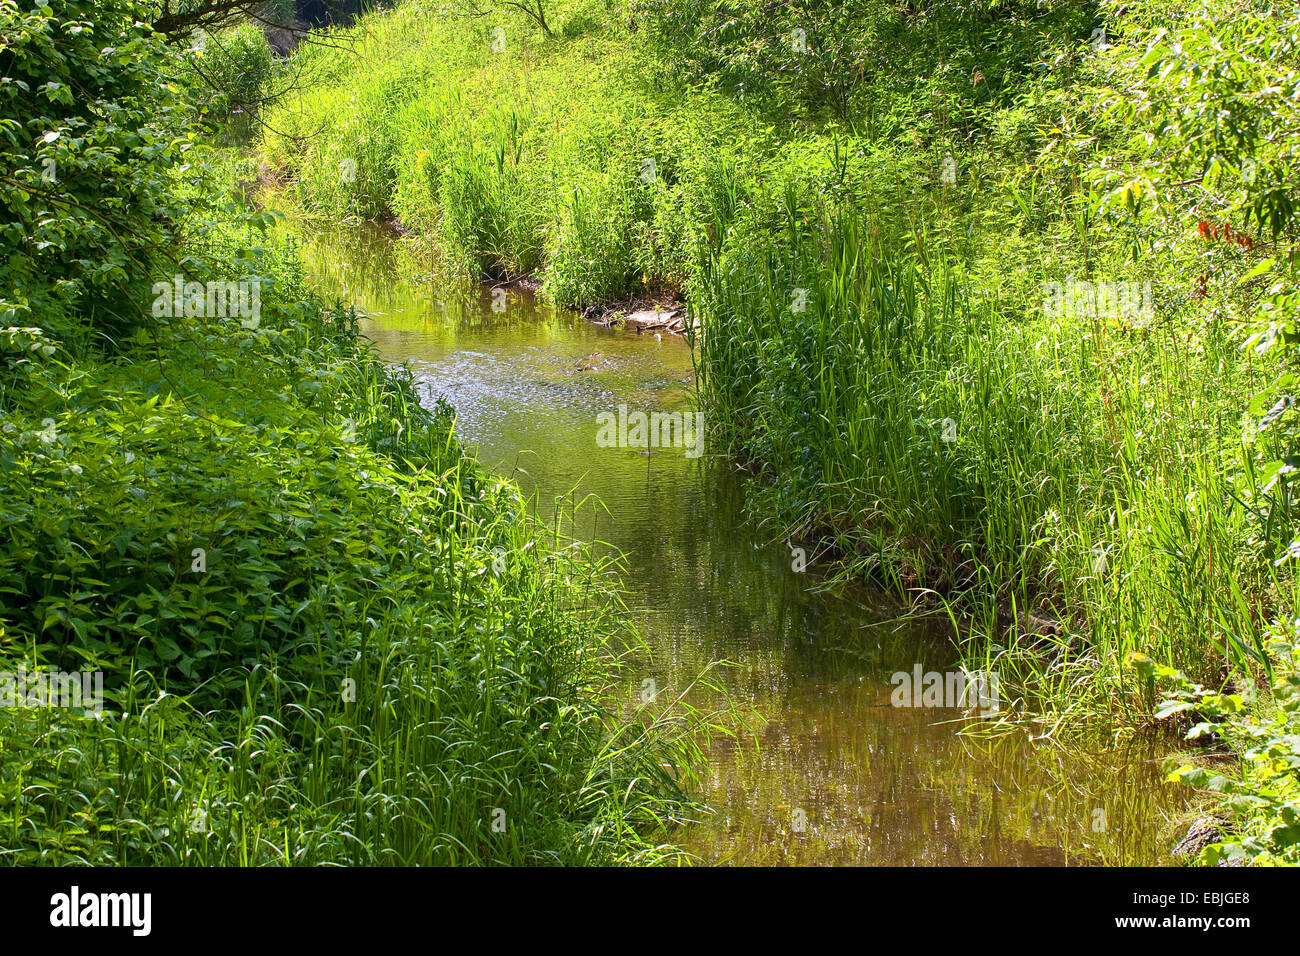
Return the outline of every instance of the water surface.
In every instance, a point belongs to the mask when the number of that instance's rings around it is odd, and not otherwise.
[[[457,410],[459,434],[487,467],[515,479],[547,509],[559,498],[598,496],[604,508],[581,508],[576,529],[586,540],[606,542],[625,553],[627,604],[655,659],[634,677],[629,696],[651,680],[657,693],[675,695],[713,661],[733,662],[715,674],[740,709],[757,713],[753,732],[715,746],[709,771],[710,816],[686,828],[681,842],[707,861],[752,864],[1143,864],[1164,862],[1156,837],[1182,796],[1161,782],[1159,762],[1148,750],[1072,749],[1016,734],[987,741],[960,734],[960,710],[891,707],[892,673],[955,669],[955,655],[941,628],[905,618],[884,597],[819,594],[811,574],[795,572],[787,545],[765,541],[742,523],[743,486],[727,463],[673,449],[600,448],[596,445],[597,415],[625,404],[633,411],[690,409],[692,357],[681,339],[601,328],[573,315],[539,306],[527,292],[481,288],[458,296],[425,281],[387,233],[366,225],[337,231],[307,230],[306,257],[316,283],[368,313],[362,327],[386,359],[411,367],[424,401],[443,397]],[[690,699],[699,706],[714,704],[698,689]]]

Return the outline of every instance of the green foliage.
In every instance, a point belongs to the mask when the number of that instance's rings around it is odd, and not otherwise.
[[[628,227],[628,208],[633,188],[620,176],[594,176],[573,190],[570,201],[560,210],[560,223],[551,235],[547,274],[547,292],[558,300],[577,308],[617,299],[635,287],[638,274],[633,234]]]
[[[1196,231],[1206,247],[1200,257],[1207,274],[1219,273],[1229,299],[1224,310],[1241,331],[1243,346],[1258,356],[1287,352],[1298,339],[1295,252],[1300,235],[1299,192],[1293,174],[1299,146],[1293,133],[1300,118],[1300,47],[1296,46],[1300,15],[1291,4],[1261,3],[1246,11],[1207,2],[1176,22],[1146,14],[1151,30],[1143,46],[1116,57],[1128,70],[1146,72],[1139,96],[1116,97],[1113,110],[1129,124],[1148,131],[1122,165],[1097,168],[1090,177],[1105,191],[1101,209],[1134,220],[1134,255],[1158,250],[1172,233]],[[1293,358],[1283,354],[1266,386],[1253,395],[1247,411],[1255,422],[1250,468],[1261,509],[1289,505],[1285,487],[1296,460]],[[1295,533],[1289,513],[1268,520],[1283,533]]]
[[[968,132],[984,124],[992,107],[1006,106],[1020,84],[1031,77],[1044,44],[1087,34],[1095,19],[1094,3],[973,3],[945,1],[903,4],[886,0],[715,3],[706,1],[636,0],[631,4],[633,17],[646,23],[655,50],[663,57],[663,76],[714,84],[739,101],[776,119],[835,120],[874,137],[889,137],[954,127]]]
[[[521,169],[523,142],[530,119],[512,111],[506,116],[488,116],[484,124],[488,129],[486,142],[468,138],[446,145],[440,151],[447,158],[439,176],[438,193],[443,213],[440,227],[446,240],[475,259],[474,272],[490,278],[512,278],[532,273],[540,264],[541,213],[525,172]]]
[[[1270,700],[1261,701],[1253,679],[1248,677],[1242,693],[1213,692],[1169,668],[1157,669],[1170,686],[1157,718],[1183,714],[1195,717],[1187,739],[1217,736],[1227,740],[1241,754],[1241,774],[1230,776],[1190,764],[1181,766],[1169,778],[1220,796],[1234,816],[1234,825],[1223,839],[1204,848],[1198,861],[1204,865],[1243,863],[1254,865],[1300,865],[1300,672],[1297,668],[1300,651],[1300,621],[1277,629],[1269,641],[1276,676]]]
[[[0,525],[0,666],[104,671],[110,714],[100,722],[59,712],[3,712],[6,759],[0,775],[0,817],[8,862],[224,864],[269,863],[608,862],[630,853],[660,857],[643,838],[679,791],[658,761],[681,762],[640,725],[615,722],[593,690],[611,678],[616,661],[604,643],[615,630],[599,567],[576,552],[543,548],[515,488],[482,477],[454,443],[450,410],[421,408],[410,383],[361,346],[348,313],[322,309],[293,279],[292,263],[271,258],[259,329],[188,318],[161,323],[114,364],[74,364],[49,354],[35,332],[10,335],[6,361],[23,368],[27,386],[5,394]],[[491,828],[498,807],[509,825],[503,834]]]
[[[0,181],[5,223],[0,239],[0,325],[37,326],[59,338],[90,332],[115,339],[139,327],[141,316],[138,306],[157,263],[164,260],[176,238],[184,211],[173,202],[170,173],[187,158],[191,114],[184,104],[182,89],[164,68],[171,56],[160,38],[136,20],[134,4],[120,0],[97,2],[66,0],[33,3],[0,1],[0,159],[6,170]]]
[[[542,45],[554,54],[535,65],[537,31],[506,28],[504,50],[494,51],[491,27],[454,21],[448,29],[430,12],[411,7],[367,19],[363,30],[345,37],[357,46],[355,60],[322,62],[317,51],[296,53],[293,66],[318,79],[308,95],[274,109],[263,151],[269,162],[290,175],[298,203],[326,215],[399,215],[404,223],[437,237],[450,267],[493,278],[544,273],[549,296],[571,306],[677,286],[687,277],[700,237],[690,215],[712,197],[706,179],[723,159],[735,158],[756,135],[720,97],[702,94],[702,105],[673,107],[648,96],[630,72],[591,73],[587,61],[611,38],[594,30]],[[589,14],[588,6],[558,9],[560,18]],[[340,176],[340,163],[353,162],[355,177]],[[624,52],[634,63],[640,52],[630,44]]]
[[[359,337],[354,314],[309,294],[292,244],[269,244],[262,233],[272,217],[235,208],[212,180],[210,153],[188,139],[196,107],[162,66],[181,67],[133,18],[130,4],[88,5],[56,2],[27,12],[3,3],[6,154],[40,140],[4,192],[16,221],[6,236],[6,321],[0,328],[0,676],[22,669],[102,672],[107,700],[100,718],[68,708],[0,707],[0,862],[15,864],[248,865],[669,862],[681,857],[664,839],[688,802],[683,791],[700,761],[698,722],[688,710],[614,713],[609,702],[627,640],[605,566],[531,518],[516,486],[484,476],[456,443],[451,409],[421,407],[409,374],[386,366]],[[186,279],[253,283],[259,291],[257,315],[168,314],[154,307],[176,271]],[[86,347],[85,329],[116,336],[112,352]],[[44,157],[57,160],[58,179],[38,187]],[[74,80],[93,94],[88,102],[66,94]],[[23,79],[48,68],[46,87]]]
[[[1201,449],[1228,441],[1182,413],[1204,388],[1245,399],[1245,377],[1224,371],[1233,349],[1226,337],[1206,335],[1195,358],[1178,349],[1174,336],[1111,320],[1091,327],[1012,308],[960,270],[923,266],[877,222],[815,206],[806,213],[792,191],[785,226],[739,227],[701,276],[693,303],[703,333],[700,349],[701,389],[723,442],[758,465],[771,487],[751,505],[754,514],[779,518],[786,528],[830,539],[849,575],[872,575],[895,585],[936,590],[967,616],[972,653],[1064,706],[1060,690],[1082,670],[1111,676],[1071,690],[1070,700],[1097,705],[1120,686],[1119,662],[1132,650],[1147,651],[1205,673],[1226,653],[1244,663],[1261,649],[1243,602],[1271,584],[1271,574],[1202,562],[1197,555],[1243,547],[1253,520],[1243,508],[1222,505],[1233,493]],[[1047,667],[1040,650],[1005,634],[1000,618],[1008,603],[1065,623]],[[1199,502],[1219,503],[1208,515]]]
[[[157,327],[130,344],[141,351],[155,341],[186,357],[186,363],[145,378],[133,363],[109,366],[90,387],[55,357],[47,359],[24,391],[14,393],[3,428],[11,437],[2,460],[12,488],[0,526],[10,547],[0,564],[0,581],[11,638],[40,642],[42,654],[65,668],[87,660],[120,676],[145,668],[166,688],[168,671],[224,700],[233,689],[213,668],[251,664],[273,652],[303,661],[337,611],[318,589],[344,566],[351,568],[365,557],[357,541],[339,546],[354,526],[378,523],[394,492],[355,477],[363,468],[330,443],[295,441],[298,432],[318,429],[319,413],[370,405],[372,420],[357,423],[358,438],[368,437],[374,419],[387,444],[394,442],[386,417],[398,411],[408,437],[392,452],[402,452],[429,427],[406,393],[394,390],[374,358],[351,359],[357,347],[346,315],[324,314],[291,322],[277,303],[305,295],[302,289],[279,290],[266,280],[261,327],[238,336],[189,318],[183,331]],[[191,403],[223,399],[220,423],[196,428]],[[206,552],[208,568],[224,567],[219,583],[211,571],[191,572],[194,548]],[[274,505],[274,517],[243,506],[248,501]],[[436,470],[456,457],[453,449],[427,463]],[[247,356],[268,351],[279,363],[254,363]],[[445,445],[451,424],[445,416],[437,440]],[[282,601],[304,605],[296,614],[285,614]],[[244,366],[238,385],[229,379],[241,359]]]
[[[237,109],[245,113],[261,108],[263,98],[271,92],[270,85],[274,72],[274,56],[262,26],[254,23],[246,23],[217,34],[202,37],[193,50],[192,68],[200,81],[214,96],[213,107],[223,112]]]
[[[492,276],[540,265],[550,297],[575,306],[657,290],[686,292],[699,351],[699,383],[716,439],[760,473],[749,510],[776,535],[812,537],[837,557],[837,572],[944,599],[972,664],[997,669],[1023,705],[1048,712],[1055,733],[1101,718],[1141,724],[1155,702],[1125,662],[1140,654],[1210,684],[1226,661],[1239,677],[1272,668],[1263,621],[1293,615],[1296,440],[1294,324],[1295,5],[1227,0],[1076,3],[1034,2],[630,3],[628,22],[570,40],[510,32],[506,51],[491,53],[486,30],[424,8],[366,21],[367,69],[336,66],[319,89],[275,118],[295,135],[328,124],[339,103],[368,98],[392,71],[421,70],[428,87],[403,82],[373,137],[385,144],[388,178],[350,195],[379,192],[405,221],[447,243],[449,257]],[[1150,309],[1144,316],[1108,314],[1087,291],[1072,314],[1053,313],[1047,289],[1076,282],[1151,286]],[[299,152],[274,135],[265,147],[308,203],[335,204],[314,175],[341,137]],[[1059,633],[1024,634],[1025,612],[1048,619]]]

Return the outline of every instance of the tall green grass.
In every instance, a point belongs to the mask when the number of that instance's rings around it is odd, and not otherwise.
[[[1145,703],[1125,662],[1135,653],[1165,661],[1209,679],[1227,662],[1248,670],[1264,664],[1260,599],[1278,583],[1268,562],[1242,562],[1251,537],[1267,530],[1242,499],[1250,490],[1238,416],[1256,382],[1225,330],[1211,327],[1192,341],[1164,308],[1148,328],[1118,318],[1054,319],[1011,283],[998,293],[952,265],[927,260],[877,219],[792,196],[781,227],[740,228],[706,266],[692,301],[699,333],[701,391],[719,434],[734,452],[757,462],[770,484],[752,510],[784,534],[829,544],[845,576],[866,576],[946,599],[961,618],[970,654],[1058,708],[1087,715],[1118,706],[1137,721]],[[1060,623],[1062,635],[1041,635],[1026,615]]]
[[[646,53],[600,18],[569,10],[578,25],[545,48],[523,20],[504,16],[493,22],[446,20],[416,3],[364,18],[361,27],[337,35],[351,53],[343,57],[303,48],[293,66],[314,81],[270,111],[261,156],[290,180],[297,206],[329,217],[394,215],[440,245],[445,266],[477,278],[542,277],[547,295],[563,305],[582,307],[625,297],[674,291],[685,282],[697,258],[721,163],[739,166],[743,153],[766,136],[758,126],[719,96],[700,91],[685,105],[651,95],[642,86],[638,65]],[[593,61],[625,58],[625,70],[592,69]],[[506,32],[506,49],[494,53],[492,31],[499,23]]]

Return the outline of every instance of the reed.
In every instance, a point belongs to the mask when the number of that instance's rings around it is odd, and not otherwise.
[[[1264,664],[1260,598],[1276,588],[1272,571],[1223,558],[1241,552],[1259,524],[1225,478],[1240,440],[1237,414],[1253,383],[1226,336],[1209,334],[1194,354],[1172,324],[1146,329],[1047,318],[1037,304],[1004,302],[954,268],[925,262],[869,218],[825,208],[788,208],[785,225],[761,237],[744,231],[710,259],[692,303],[700,326],[700,391],[727,446],[758,463],[772,484],[750,508],[783,535],[828,538],[841,560],[834,574],[869,577],[941,598],[951,606],[972,661],[997,666],[1040,704],[1064,710],[1139,706],[1135,675],[1122,667],[1131,653],[1147,654],[1209,679],[1225,661],[1247,668]],[[1012,621],[1027,614],[1060,623],[1062,633],[1032,647]],[[1101,679],[1083,690],[1076,679],[1087,669]]]

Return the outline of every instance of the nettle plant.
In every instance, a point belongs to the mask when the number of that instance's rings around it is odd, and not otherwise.
[[[161,251],[174,245],[183,216],[172,178],[190,154],[192,113],[180,87],[164,69],[172,57],[162,38],[138,20],[139,7],[127,0],[39,0],[29,5],[0,0],[0,168],[0,206],[5,224],[0,230],[0,325],[37,326],[58,337],[88,331],[117,340],[139,326],[138,301]]]
[[[1209,865],[1238,861],[1259,864],[1300,864],[1300,671],[1296,670],[1300,652],[1300,618],[1287,627],[1277,627],[1269,643],[1271,656],[1278,664],[1270,708],[1261,713],[1255,705],[1254,684],[1248,684],[1244,693],[1215,692],[1193,683],[1171,668],[1149,664],[1150,677],[1169,680],[1170,689],[1156,716],[1163,719],[1180,713],[1195,720],[1187,735],[1190,740],[1220,735],[1241,752],[1245,767],[1240,777],[1231,777],[1186,763],[1171,773],[1168,779],[1221,794],[1238,821],[1236,832],[1202,850],[1199,862]]]

